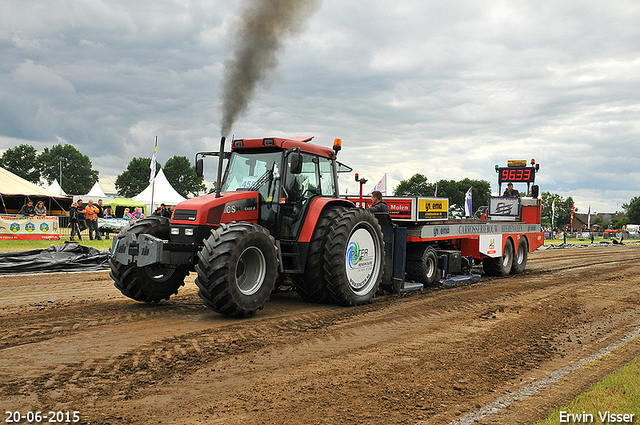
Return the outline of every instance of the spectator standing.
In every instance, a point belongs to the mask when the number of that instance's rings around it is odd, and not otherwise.
[[[104,218],[104,213],[103,200],[101,199],[100,198],[95,206],[97,209],[98,207],[98,215],[97,213],[98,219],[103,218]],[[100,236],[104,236],[104,232],[100,232]]]
[[[72,202],[69,212],[71,231],[70,240],[73,241],[74,239],[74,235],[77,234],[79,241],[83,241],[80,233],[79,224],[79,215],[78,206],[76,202]]]
[[[98,215],[98,208],[93,204],[93,200],[89,200],[87,205],[85,209],[85,214],[89,231],[89,236],[90,240],[93,240],[93,232],[95,232],[96,240],[102,240],[99,232],[97,223]]]
[[[162,212],[162,216],[170,219],[172,217],[174,206],[169,206],[171,207],[164,207]]]

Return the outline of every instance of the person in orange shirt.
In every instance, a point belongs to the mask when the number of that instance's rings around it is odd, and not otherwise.
[[[88,227],[89,236],[90,240],[93,240],[93,232],[95,232],[96,240],[102,240],[102,239],[98,230],[98,224],[97,222],[99,210],[94,204],[93,206],[93,200],[89,200],[87,205],[85,209],[85,214]]]

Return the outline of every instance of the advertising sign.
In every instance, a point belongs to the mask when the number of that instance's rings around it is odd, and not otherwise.
[[[40,216],[28,217],[18,217],[1,215],[0,218],[0,240],[8,240],[49,239],[56,240],[60,239],[57,217],[44,217]]]
[[[449,198],[418,198],[418,220],[448,220]]]
[[[510,217],[518,217],[520,214],[520,197],[490,197],[489,202],[489,216]]]
[[[416,198],[403,198],[385,197],[384,199],[388,206],[389,213],[391,218],[394,219],[415,220],[415,213],[413,210],[413,203]],[[356,206],[364,208],[370,208],[373,204],[371,199],[353,199]]]

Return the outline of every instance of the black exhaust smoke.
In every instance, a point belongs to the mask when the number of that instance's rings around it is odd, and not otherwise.
[[[223,85],[221,135],[228,136],[236,119],[246,111],[250,102],[255,95],[258,84],[265,81],[268,76],[278,65],[277,53],[282,49],[284,40],[302,31],[308,20],[320,7],[321,0],[247,0],[237,30],[234,54],[225,65]]]

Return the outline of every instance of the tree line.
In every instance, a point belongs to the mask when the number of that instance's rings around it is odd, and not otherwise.
[[[394,189],[393,193],[397,196],[413,196],[434,197],[437,187],[437,196],[449,198],[450,204],[450,215],[464,215],[464,197],[467,190],[472,187],[472,212],[476,212],[481,207],[488,206],[491,193],[490,183],[485,180],[464,179],[459,181],[449,180],[439,180],[430,184],[426,176],[418,173],[407,179],[400,182]],[[572,207],[574,214],[579,211],[574,205],[574,201],[572,197],[565,198],[557,194],[549,192],[543,192],[541,196],[541,225],[546,226],[551,226],[553,222],[554,227],[562,228],[570,226]],[[629,202],[621,205],[626,214],[627,218],[614,218],[609,221],[618,229],[627,224],[640,224],[640,196],[632,198]],[[610,222],[598,217],[594,219],[593,224],[598,224],[602,228],[606,228]],[[553,206],[555,200],[555,209]]]
[[[46,148],[40,153],[31,145],[23,144],[6,150],[0,158],[0,165],[7,170],[34,184],[44,181],[50,184],[57,178],[63,190],[69,194],[86,194],[99,179],[99,172],[95,170],[89,157],[83,154],[70,144],[59,144],[50,148]],[[196,195],[206,190],[203,177],[198,177],[188,158],[176,155],[168,160],[163,168],[165,176],[169,182],[180,195],[187,197],[191,194]],[[149,184],[151,158],[132,158],[127,167],[117,178],[115,184],[118,195],[124,197],[130,198],[142,192]],[[160,169],[163,165],[157,161],[156,169]]]

